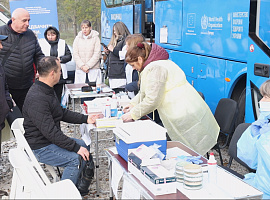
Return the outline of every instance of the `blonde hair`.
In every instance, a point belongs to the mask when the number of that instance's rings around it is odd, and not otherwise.
[[[266,96],[270,98],[270,80],[265,81],[263,84],[262,84],[260,88],[260,92],[263,97]]]
[[[126,55],[125,59],[127,63],[137,62],[138,61],[138,57],[142,57],[144,61],[146,61],[151,51],[151,46],[146,42],[143,42],[139,43],[135,46],[133,48],[129,48],[126,54]]]
[[[111,39],[109,43],[110,46],[111,44],[114,48],[115,47],[117,43],[117,39],[118,40],[127,36],[131,34],[130,33],[128,29],[124,23],[120,21],[118,22],[116,22],[113,26],[112,35]],[[114,31],[114,29],[117,34],[117,36],[115,36]]]
[[[129,48],[133,48],[135,46],[139,43],[145,42],[145,38],[142,34],[138,33],[130,35],[128,35],[125,40],[126,44],[128,43],[129,44]]]

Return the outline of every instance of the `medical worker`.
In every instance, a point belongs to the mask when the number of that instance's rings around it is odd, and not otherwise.
[[[121,117],[125,122],[139,119],[146,114],[151,112],[156,109],[157,109],[164,126],[167,130],[168,134],[172,141],[179,141],[185,144],[200,154],[203,155],[211,149],[217,142],[219,131],[219,127],[215,119],[208,106],[199,95],[197,91],[187,82],[184,72],[175,63],[170,60],[168,60],[169,56],[166,50],[159,46],[153,43],[151,46],[146,42],[142,42],[127,51],[126,58],[126,62],[129,64],[140,73],[140,91],[131,101],[131,103],[124,108],[125,114]]]
[[[263,97],[259,102],[260,106],[260,115],[257,121],[253,122],[248,128],[242,135],[239,140],[237,144],[237,156],[243,161],[251,168],[256,170],[256,173],[250,173],[245,175],[244,181],[258,189],[263,192],[263,199],[270,199],[270,123],[269,125],[270,117],[270,80],[268,80],[262,84],[260,88],[260,92]]]

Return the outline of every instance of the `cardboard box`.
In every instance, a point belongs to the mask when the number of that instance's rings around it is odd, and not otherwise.
[[[144,185],[149,191],[155,195],[162,195],[167,194],[176,193],[177,189],[176,188],[177,184],[176,183],[178,182],[173,182],[162,184],[155,184],[148,179],[143,175],[139,169],[138,169],[133,165],[129,162],[128,163],[128,170]]]
[[[118,153],[121,157],[127,161],[128,161],[128,149],[133,149],[138,147],[142,144],[149,146],[156,144],[160,145],[162,146],[158,149],[165,155],[166,155],[167,144],[166,137],[166,129],[162,127],[154,122],[150,120],[141,120],[133,122],[125,123],[124,123],[116,127],[113,131],[115,135],[115,142]]]
[[[168,171],[167,169],[160,165],[153,165],[149,166],[141,166],[140,171],[141,169],[142,174],[148,178],[152,183],[157,184],[164,184],[177,181],[176,180],[176,178],[173,172]]]

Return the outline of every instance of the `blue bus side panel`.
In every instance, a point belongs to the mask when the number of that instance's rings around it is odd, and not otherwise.
[[[171,49],[209,56],[242,61],[246,61],[247,56],[248,44],[249,5],[249,0],[227,0],[226,3],[222,0],[195,0],[189,1],[169,0],[156,2],[156,15],[155,19],[156,23],[156,43],[167,49]],[[160,30],[163,26],[168,28],[168,42],[160,44]]]
[[[132,5],[128,5],[106,9],[106,5],[105,5],[104,1],[101,1],[101,41],[107,45],[109,42],[112,35],[112,31],[114,23],[121,21],[126,25],[131,33],[133,33],[133,7]],[[140,10],[137,5],[137,9],[136,7],[135,10]]]
[[[257,63],[266,64],[270,65],[270,59],[250,38],[249,40],[249,47],[248,66],[247,85],[247,90],[246,97],[247,95],[246,103],[247,107],[246,105],[246,122],[250,123],[251,122],[255,121],[252,104],[252,96],[251,83],[253,83],[259,89],[262,83],[269,79],[269,77],[263,77],[254,75],[254,64]]]

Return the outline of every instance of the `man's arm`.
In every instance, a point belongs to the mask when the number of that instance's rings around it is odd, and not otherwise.
[[[13,102],[9,92],[7,83],[5,83],[5,94],[6,100],[8,104],[10,109],[13,108]]]
[[[79,145],[73,140],[67,136],[61,131],[60,127],[57,127],[52,116],[50,109],[49,101],[45,101],[44,99],[34,99],[30,102],[26,102],[30,104],[24,107],[26,109],[23,113],[27,113],[27,117],[30,122],[40,131],[42,135],[46,138],[52,143],[56,145],[69,151],[78,152],[80,148],[80,145]]]
[[[37,39],[36,39],[35,43],[36,41],[35,48],[36,46],[34,58],[35,62],[35,64],[37,64],[41,58],[42,60],[43,56],[44,58],[45,56],[42,51]]]

